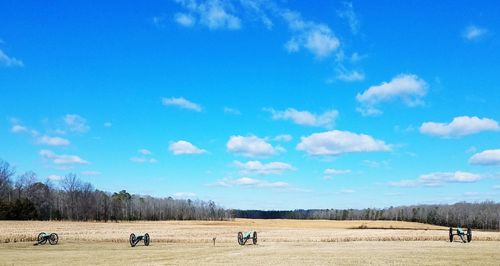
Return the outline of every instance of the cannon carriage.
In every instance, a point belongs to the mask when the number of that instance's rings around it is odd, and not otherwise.
[[[150,237],[148,233],[147,233],[144,235],[139,235],[137,236],[133,233],[132,233],[129,238],[129,242],[131,246],[131,247],[135,247],[140,241],[144,241],[144,244],[145,246],[149,246],[150,242]]]
[[[237,240],[240,245],[245,245],[247,241],[251,239],[254,245],[258,244],[257,243],[257,232],[255,231],[248,231],[244,233],[240,232],[238,232]]]
[[[55,245],[57,244],[59,239],[57,234],[55,233],[48,233],[42,232],[38,235],[37,239],[37,243],[34,244],[37,245],[43,245],[47,243],[48,241],[50,244],[51,245]]]
[[[449,238],[450,242],[453,242],[454,240],[454,235],[459,236],[463,243],[471,242],[472,240],[472,230],[470,226],[467,227],[467,232],[463,232],[465,231],[460,227],[457,227],[455,231],[451,226],[449,229]]]

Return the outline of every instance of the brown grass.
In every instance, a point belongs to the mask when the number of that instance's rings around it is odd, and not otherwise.
[[[421,264],[432,265],[447,264],[496,265],[500,259],[498,251],[500,233],[475,231],[473,242],[466,244],[449,242],[447,228],[436,226],[416,223],[377,221],[339,221],[259,220],[238,219],[234,221],[210,222],[203,221],[141,222],[101,223],[91,222],[0,221],[0,261],[0,265],[28,264],[33,265],[55,264],[60,265],[92,265],[96,264],[111,265],[200,265],[223,264],[286,265],[364,265],[373,264],[410,265]],[[55,246],[33,246],[35,238],[42,231],[59,233],[60,243]],[[259,234],[258,245],[239,246],[236,242],[237,231],[256,230]],[[140,244],[135,248],[128,246],[128,235],[133,232],[141,234],[147,232],[151,235],[152,241],[151,246],[145,247]],[[212,241],[213,237],[217,238],[215,248]]]

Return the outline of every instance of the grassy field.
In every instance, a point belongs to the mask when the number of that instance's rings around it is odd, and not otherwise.
[[[466,244],[447,241],[448,235],[447,228],[417,223],[373,221],[308,221],[286,220],[255,220],[239,219],[235,221],[219,222],[187,221],[179,222],[125,222],[121,223],[39,222],[0,221],[0,265],[35,264],[83,265],[94,264],[135,264],[150,265],[155,264],[172,265],[241,264],[245,262],[256,264],[306,265],[333,264],[339,265],[374,264],[408,265],[413,264],[436,265],[456,265],[465,263],[479,265],[498,265],[500,240],[500,233],[475,231],[473,242]],[[42,231],[59,233],[60,243],[55,246],[33,246],[33,241],[37,234]],[[239,246],[236,241],[237,231],[256,230],[259,234],[259,245]],[[133,249],[127,244],[130,232],[141,233],[149,232],[153,241],[149,247],[145,247],[140,244]],[[212,237],[216,237],[216,246],[212,242]]]

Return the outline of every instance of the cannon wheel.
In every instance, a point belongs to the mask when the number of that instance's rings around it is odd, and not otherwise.
[[[252,241],[253,239],[253,244],[256,245],[257,243],[257,232],[254,231]]]
[[[244,245],[243,236],[242,232],[238,232],[238,236],[237,238],[238,242],[240,245]]]
[[[450,226],[449,231],[449,238],[450,242],[453,242],[453,230]]]
[[[136,237],[134,233],[132,233],[129,238],[129,240],[131,247],[135,247],[136,243]]]
[[[48,239],[44,238],[45,234],[46,233],[42,232],[38,235],[37,241],[38,239],[38,244],[41,244],[42,245],[46,243],[48,241],[46,240]]]
[[[144,242],[145,246],[149,246],[150,242],[150,237],[148,233],[147,232],[144,236]]]
[[[467,228],[467,242],[471,242],[472,240],[472,230],[470,226]]]
[[[58,242],[58,235],[56,233],[52,233],[49,238],[49,243],[52,245],[56,245]]]

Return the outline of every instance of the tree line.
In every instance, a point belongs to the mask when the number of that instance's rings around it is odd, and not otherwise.
[[[30,171],[20,174],[14,179],[17,171],[6,162],[0,159],[0,219],[17,220],[59,220],[92,221],[146,220],[223,220],[229,218],[227,211],[211,201],[205,201],[185,199],[162,198],[131,194],[124,190],[112,193],[95,189],[89,182],[83,182],[74,174],[68,174],[60,181],[60,185],[56,186],[49,180],[42,182],[38,180],[36,173]]]
[[[231,210],[231,216],[239,218],[268,219],[315,219],[338,220],[379,220],[402,221],[426,223],[450,227],[462,226],[465,227],[469,225],[474,228],[493,230],[500,230],[500,204],[490,201],[486,201],[479,203],[471,203],[461,202],[450,205],[443,204],[425,205],[418,205],[394,207],[375,209],[370,208],[364,209],[330,209],[308,210],[274,211],[250,210]]]
[[[463,202],[450,205],[441,204],[435,205],[418,205],[383,208],[351,209],[325,209],[274,211],[252,210],[227,210],[211,201],[165,198],[131,194],[125,190],[112,193],[96,189],[89,183],[83,182],[74,174],[68,174],[59,182],[60,186],[55,186],[51,181],[39,182],[36,173],[29,171],[16,176],[16,171],[7,162],[0,160],[0,219],[21,220],[60,220],[93,221],[152,220],[224,220],[236,218],[271,219],[315,219],[338,220],[382,220],[418,222],[446,226],[470,225],[475,228],[495,230],[500,230],[500,203],[488,201],[479,203],[469,203]]]

